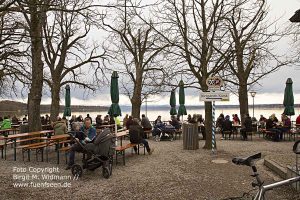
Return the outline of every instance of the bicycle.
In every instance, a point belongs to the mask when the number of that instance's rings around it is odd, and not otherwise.
[[[236,157],[232,159],[232,162],[237,165],[244,165],[248,166],[252,168],[253,174],[254,175],[250,175],[256,179],[252,182],[252,187],[254,188],[258,187],[258,191],[255,196],[251,196],[251,194],[250,193],[254,190],[250,190],[250,191],[243,194],[242,196],[238,197],[231,197],[223,199],[224,200],[236,200],[241,199],[262,200],[266,200],[265,195],[266,192],[273,189],[288,185],[290,185],[299,181],[300,181],[300,176],[295,177],[284,180],[270,184],[266,185],[263,184],[265,183],[261,180],[255,164],[255,162],[261,158],[261,153],[258,153],[245,158],[242,158]],[[293,152],[296,154],[300,154],[300,140],[296,142],[295,143],[293,147]]]

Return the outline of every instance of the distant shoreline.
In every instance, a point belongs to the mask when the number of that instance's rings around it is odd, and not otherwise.
[[[27,111],[27,104],[21,102],[11,101],[0,101],[0,112],[5,113],[26,113]],[[93,106],[75,105],[71,105],[71,108],[72,112],[82,112],[103,111],[107,111],[109,108],[109,106]],[[285,107],[281,104],[258,104],[254,106],[256,107],[254,108],[264,109],[281,109]],[[171,107],[168,105],[148,105],[147,108],[149,110],[153,109],[154,110],[167,110]],[[217,110],[218,109],[239,109],[239,105],[216,105]],[[47,104],[49,105],[41,105],[41,113],[49,113],[51,105]],[[188,109],[204,109],[204,105],[193,106],[195,105],[186,105],[187,110]],[[120,105],[121,109],[127,110],[131,110],[131,106],[126,105],[124,106]],[[64,112],[64,107],[62,104],[60,107],[60,112]],[[295,109],[300,108],[300,104],[295,104]],[[141,109],[145,111],[145,105],[142,105]],[[252,109],[252,105],[249,105],[249,109]],[[178,104],[177,107],[179,106]]]

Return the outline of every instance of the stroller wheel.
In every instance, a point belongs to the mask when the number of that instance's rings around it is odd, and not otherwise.
[[[103,177],[107,179],[110,177],[110,171],[108,167],[104,167],[106,168],[103,168],[102,173]]]
[[[73,164],[71,171],[73,176],[81,177],[83,172],[83,170],[81,166],[77,164],[75,164],[74,166]]]

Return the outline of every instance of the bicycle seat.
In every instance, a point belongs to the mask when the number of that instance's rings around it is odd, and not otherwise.
[[[232,162],[237,165],[242,165],[251,166],[251,164],[254,160],[262,158],[261,157],[261,153],[256,153],[258,154],[255,154],[251,156],[244,158],[242,158],[236,157],[232,159]]]
[[[300,140],[299,140],[295,142],[293,146],[293,152],[296,154],[300,154]]]

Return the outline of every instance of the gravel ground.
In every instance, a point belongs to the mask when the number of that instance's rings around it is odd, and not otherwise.
[[[58,167],[60,171],[53,174],[63,177],[71,177],[71,172],[64,170],[66,164],[55,165],[55,152],[50,153],[50,163],[42,162],[25,162],[21,161],[21,153],[18,151],[18,162],[11,161],[12,157],[12,152],[8,152],[8,161],[2,160],[0,167],[0,199],[110,199],[196,199],[217,200],[235,196],[239,196],[251,189],[251,168],[243,166],[237,166],[231,163],[232,156],[244,156],[259,152],[264,156],[274,156],[281,159],[281,163],[286,161],[283,157],[295,156],[291,153],[293,142],[277,142],[265,141],[257,136],[251,141],[229,140],[217,140],[218,150],[216,155],[212,155],[211,152],[203,149],[193,151],[183,150],[182,140],[155,142],[150,140],[150,146],[155,148],[153,155],[131,155],[129,150],[127,151],[126,166],[121,165],[113,166],[113,175],[108,179],[102,178],[102,171],[98,169],[94,171],[85,171],[82,177],[78,180],[42,180],[42,173],[28,172],[29,169],[37,168],[44,169],[48,167]],[[294,199],[300,199],[300,194],[291,189],[286,187],[272,191],[269,195],[269,199],[275,200]],[[66,188],[32,187],[18,187],[14,186],[15,183],[46,182],[53,183],[69,183],[72,187]],[[270,183],[280,179],[275,176],[263,166],[263,159],[257,162],[259,171],[266,183]],[[14,179],[12,175],[25,175],[23,174],[36,175],[41,179],[33,181],[29,179],[24,181]],[[25,168],[27,173],[20,173],[14,172],[14,167]],[[227,163],[215,164],[212,160],[224,160],[228,161]],[[200,147],[204,146],[204,141],[200,140]],[[32,159],[35,160],[34,155]]]

